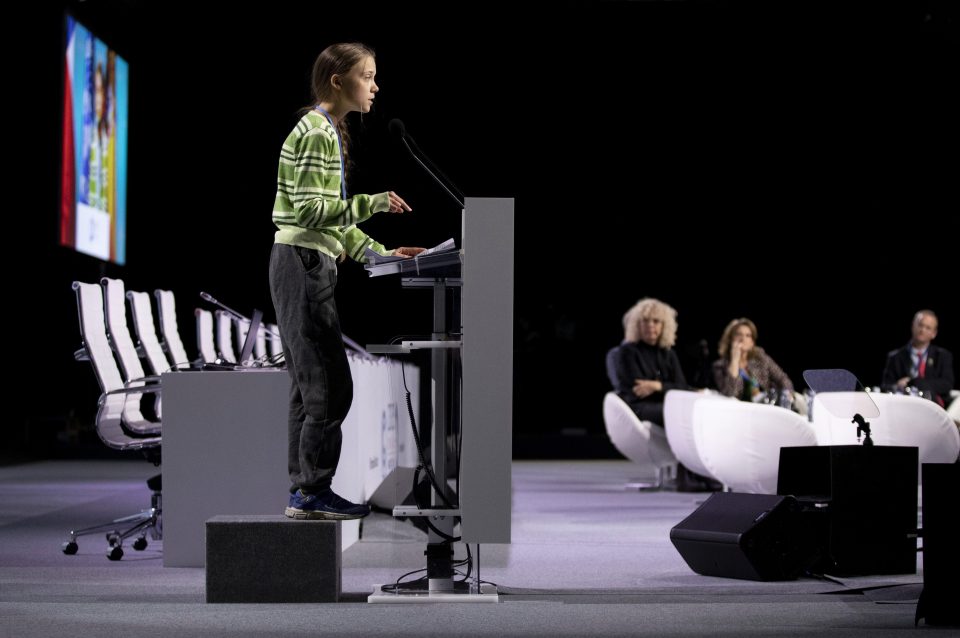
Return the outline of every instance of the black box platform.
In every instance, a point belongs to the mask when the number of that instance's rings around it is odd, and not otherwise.
[[[341,524],[337,521],[294,520],[281,515],[220,515],[206,520],[206,599],[208,603],[277,603],[338,602],[341,590]]]

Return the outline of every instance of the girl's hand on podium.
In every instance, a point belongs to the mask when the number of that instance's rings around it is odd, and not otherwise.
[[[393,254],[396,256],[413,257],[423,252],[424,252],[425,248],[419,247],[399,247],[393,250]]]

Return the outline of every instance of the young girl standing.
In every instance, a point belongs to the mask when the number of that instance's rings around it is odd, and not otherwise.
[[[353,386],[334,299],[338,258],[347,257],[363,262],[367,247],[383,255],[415,256],[425,249],[402,247],[390,251],[355,226],[378,212],[404,213],[412,208],[394,192],[348,195],[346,184],[349,142],[345,118],[351,112],[368,113],[378,92],[374,51],[357,42],[330,45],[315,60],[312,76],[313,106],[309,108],[285,140],[280,155],[276,196],[272,220],[278,228],[271,254],[269,272],[271,295],[276,312],[287,367],[292,380],[288,415],[288,469],[292,486],[286,516],[301,519],[355,519],[369,514],[369,506],[346,501],[331,490],[331,482],[339,460],[342,439],[341,426],[352,402]]]

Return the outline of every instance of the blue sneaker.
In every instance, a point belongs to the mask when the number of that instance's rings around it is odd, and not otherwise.
[[[320,494],[303,494],[299,489],[298,491],[290,496],[289,505],[285,510],[285,516],[296,519],[313,520],[321,519],[330,520],[346,520],[362,518],[370,514],[370,507],[365,504],[355,504],[339,496],[330,490]]]

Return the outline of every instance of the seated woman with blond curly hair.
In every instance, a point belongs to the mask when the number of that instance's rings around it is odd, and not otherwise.
[[[762,348],[756,345],[757,337],[757,329],[755,323],[746,318],[738,318],[730,322],[723,332],[718,347],[721,358],[713,364],[714,376],[717,389],[722,394],[748,401],[755,400],[764,392],[772,389],[793,391],[794,385],[787,375]]]
[[[623,316],[625,337],[623,343],[610,352],[608,372],[616,392],[633,410],[639,418],[663,427],[663,403],[665,393],[671,389],[689,389],[677,355],[672,348],[675,343],[677,330],[676,311],[668,305],[656,299],[644,297]]]

